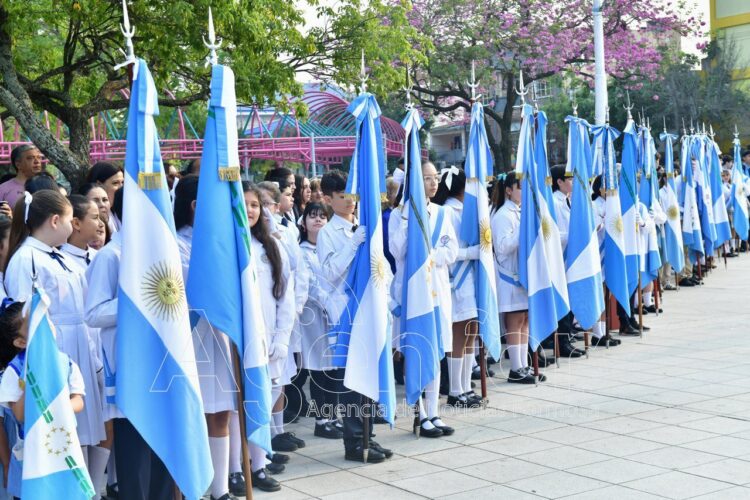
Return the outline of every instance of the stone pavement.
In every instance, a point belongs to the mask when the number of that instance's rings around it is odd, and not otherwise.
[[[626,337],[620,347],[592,349],[589,359],[562,360],[559,368],[546,368],[548,381],[537,386],[508,385],[499,372],[491,382],[488,408],[457,414],[444,413],[444,421],[457,429],[455,435],[436,439],[416,438],[410,431],[411,418],[402,413],[393,431],[376,425],[377,441],[395,451],[394,457],[382,464],[366,465],[343,461],[343,443],[312,437],[312,418],[286,428],[307,441],[307,447],[294,454],[284,473],[275,477],[282,482],[283,491],[269,494],[254,490],[254,498],[298,499],[307,498],[375,499],[426,498],[517,499],[546,498],[605,499],[695,498],[706,499],[750,498],[750,279],[750,255],[742,253],[740,258],[729,259],[729,271],[722,264],[707,278],[705,286],[665,292],[663,316],[646,315],[645,320],[652,329],[642,339]]]

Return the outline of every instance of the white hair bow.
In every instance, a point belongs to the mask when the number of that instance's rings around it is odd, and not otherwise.
[[[440,178],[441,182],[445,180],[446,187],[450,190],[452,186],[452,180],[454,175],[458,175],[460,172],[459,168],[454,165],[449,166],[451,167],[446,167],[440,170]]]
[[[403,183],[405,175],[405,171],[400,168],[396,168],[393,173],[392,178],[400,187]]]
[[[25,205],[24,218],[24,223],[28,222],[29,211],[30,209],[30,205],[33,199],[33,195],[29,192],[28,191],[24,191],[24,201]]]

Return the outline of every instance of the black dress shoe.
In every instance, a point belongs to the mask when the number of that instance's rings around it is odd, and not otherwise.
[[[621,322],[619,330],[619,334],[622,335],[639,335],[640,333],[639,331],[631,326],[630,323],[625,323]]]
[[[364,451],[362,444],[358,444],[356,447],[345,451],[345,460],[362,462],[364,459]],[[371,447],[368,450],[367,463],[380,463],[384,461],[386,457],[383,453]]]
[[[276,452],[271,455],[267,454],[266,457],[269,460],[273,463],[278,464],[284,464],[288,463],[290,459],[289,455],[288,455],[281,453],[276,453]]]
[[[371,439],[369,443],[370,444],[370,448],[376,450],[381,453],[386,457],[384,458],[391,458],[393,455],[393,450],[389,449],[383,447],[377,442]]]
[[[320,424],[316,423],[314,432],[314,436],[329,439],[341,439],[344,433],[329,424],[330,423]]]
[[[284,436],[284,439],[294,444],[299,448],[304,448],[306,445],[305,441],[296,437],[296,435],[292,432],[285,432],[280,435],[280,436]]]
[[[285,438],[286,432],[273,437],[271,441],[273,451],[291,452],[296,451],[299,447],[293,442]]]
[[[252,486],[259,489],[263,491],[272,492],[278,491],[281,489],[281,485],[277,480],[273,479],[265,468],[262,468],[252,473]]]
[[[218,498],[211,496],[210,497],[211,500],[236,500],[236,497],[229,492]]]
[[[246,496],[246,484],[245,479],[242,472],[236,472],[230,474],[228,480],[228,484],[230,492],[234,495],[243,497]]]
[[[473,391],[471,391],[464,394],[470,404],[472,404],[476,403],[477,406],[473,406],[471,407],[476,407],[481,406],[482,401],[482,397],[478,395]]]
[[[117,499],[118,497],[118,492],[117,483],[113,483],[112,485],[108,484],[106,488],[106,496],[111,499]]]
[[[455,430],[451,427],[444,425],[437,425],[439,424],[435,423],[441,419],[438,417],[433,417],[430,421],[436,428],[440,429],[443,433],[443,435],[448,436],[453,434]]]
[[[283,464],[279,464],[269,463],[271,464],[267,464],[266,468],[270,473],[275,475],[278,474],[282,473],[285,469],[285,465]]]
[[[655,304],[644,308],[644,310],[649,312],[650,313],[656,313],[657,311]],[[658,313],[662,313],[664,309],[660,308],[658,309]]]
[[[635,318],[631,318],[630,320],[630,324],[633,329],[639,332],[640,326],[638,322]],[[648,331],[651,329],[650,328],[644,325],[642,327],[643,331]]]
[[[539,367],[544,368],[549,366],[555,362],[554,358],[547,356],[545,350],[540,346],[538,349],[538,361]],[[529,358],[533,360],[533,351],[529,350]]]
[[[696,285],[695,284],[691,279],[686,277],[687,278],[682,278],[679,282],[679,286],[682,287],[693,287]]]
[[[528,373],[522,368],[522,369],[518,371],[512,370],[509,371],[508,382],[510,383],[525,384],[535,384],[535,378],[532,374]]]
[[[452,396],[448,395],[447,404],[459,408],[476,408],[480,406],[480,403],[473,401],[468,400],[465,395],[461,395],[457,397]]]
[[[521,369],[528,375],[534,376],[532,368],[527,366]],[[540,382],[544,382],[548,379],[547,378],[543,373],[539,373],[538,377],[538,381]]]
[[[430,422],[430,419],[425,418],[420,421],[419,436],[422,437],[435,438],[443,436],[443,431],[440,429],[434,426],[430,429],[426,429],[424,426],[425,423]]]
[[[559,347],[559,356],[565,358],[578,358],[585,355],[585,351],[580,350],[576,348],[569,342],[560,342]]]
[[[596,347],[606,347],[609,345],[611,345],[608,340],[609,339],[605,336],[599,337],[601,338],[593,337],[591,340],[591,346]]]
[[[610,347],[615,346],[617,346],[621,344],[621,340],[614,338],[610,335],[608,333],[605,337],[607,338]]]

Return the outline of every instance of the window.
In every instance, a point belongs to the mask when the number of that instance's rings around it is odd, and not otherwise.
[[[532,83],[533,89],[532,98],[535,93],[536,99],[542,99],[546,98],[551,97],[551,91],[550,87],[547,82],[548,81],[542,80],[536,80]]]

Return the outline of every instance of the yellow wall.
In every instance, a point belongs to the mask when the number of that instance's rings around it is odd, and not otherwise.
[[[742,81],[743,84],[750,80],[750,0],[710,0],[710,21],[711,37],[715,39],[719,31],[731,37],[736,43],[738,54],[737,66],[733,76],[736,81]]]

